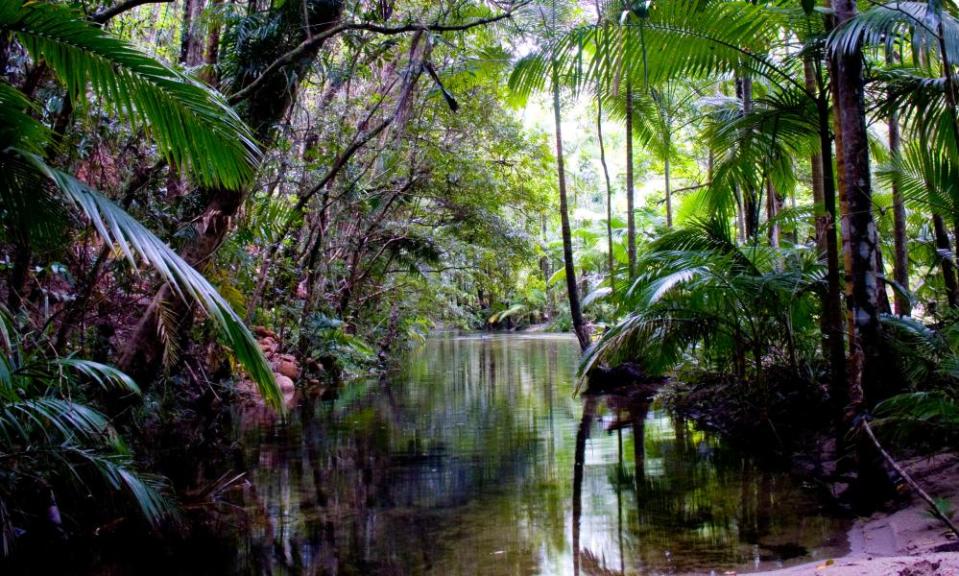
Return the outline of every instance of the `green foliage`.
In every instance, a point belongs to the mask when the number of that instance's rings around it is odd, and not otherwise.
[[[0,467],[0,538],[0,557],[8,555],[15,546],[15,529],[37,520],[32,518],[37,511],[25,508],[25,495],[42,500],[48,497],[45,491],[56,494],[60,505],[68,509],[88,494],[116,493],[129,500],[149,523],[157,524],[172,512],[172,506],[161,478],[136,472],[130,453],[105,416],[88,403],[85,392],[91,384],[103,390],[138,395],[140,391],[131,379],[111,366],[78,358],[49,356],[43,352],[49,348],[43,337],[20,332],[5,308],[0,307]]]
[[[349,370],[356,370],[366,366],[374,359],[375,352],[373,348],[361,338],[346,331],[343,321],[318,313],[313,313],[304,323],[301,328],[309,357],[328,363],[332,359],[337,369],[343,367]]]
[[[766,363],[782,363],[806,371],[817,356],[817,326],[812,318],[818,303],[815,294],[822,280],[823,269],[807,249],[775,249],[753,245],[741,246],[736,243],[724,221],[716,219],[697,223],[664,235],[650,244],[637,266],[641,272],[633,283],[617,288],[617,302],[626,315],[622,321],[610,328],[586,354],[581,365],[582,374],[600,364],[637,359],[652,373],[664,373],[691,354],[713,368],[722,371],[732,368],[739,376],[760,379]]]
[[[246,128],[215,94],[141,54],[62,7],[40,3],[22,5],[19,1],[6,4],[0,12],[0,28],[14,32],[35,57],[42,58],[66,84],[73,98],[80,100],[87,85],[108,105],[151,128],[162,150],[169,149],[170,159],[192,169],[204,182],[237,187],[247,178],[256,155]],[[64,201],[91,222],[105,243],[115,244],[135,268],[134,254],[157,271],[179,296],[199,303],[215,323],[226,342],[255,381],[267,402],[276,407],[281,406],[279,391],[264,356],[240,318],[208,281],[155,235],[110,200],[71,175],[49,165],[42,156],[49,145],[50,133],[42,124],[24,112],[34,108],[27,96],[0,80],[0,118],[6,121],[0,135],[0,197],[5,207],[2,213],[8,236],[28,245],[32,235],[44,235],[49,223],[63,217],[58,200]]]
[[[107,109],[149,132],[158,145],[160,153],[172,163],[190,172],[203,184],[238,188],[250,179],[259,153],[249,130],[218,94],[194,80],[148,57],[87,21],[78,13],[64,6],[52,3],[11,0],[0,9],[0,31],[12,33],[27,49],[36,61],[45,63],[65,85],[71,101],[78,109],[86,106],[88,89],[99,98],[99,103]]]

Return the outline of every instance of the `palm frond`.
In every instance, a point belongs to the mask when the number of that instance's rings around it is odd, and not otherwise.
[[[228,303],[202,275],[187,263],[172,249],[122,209],[93,189],[65,173],[48,166],[38,156],[19,151],[19,157],[43,175],[74,205],[89,219],[105,242],[118,245],[128,260],[135,266],[135,254],[155,269],[180,297],[191,299],[199,304],[216,325],[222,337],[258,387],[260,393],[269,405],[282,410],[282,398],[271,369],[256,341],[239,316]]]
[[[35,60],[45,62],[65,85],[74,106],[83,106],[86,101],[86,92],[89,88],[107,108],[138,126],[147,129],[156,141],[161,154],[173,164],[188,169],[202,184],[238,188],[250,179],[259,154],[250,131],[219,94],[198,82],[147,56],[84,19],[78,12],[60,4],[8,0],[0,14],[0,31],[12,34],[30,53]]]

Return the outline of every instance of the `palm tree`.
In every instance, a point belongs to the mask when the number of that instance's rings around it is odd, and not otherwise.
[[[641,144],[649,150],[663,163],[667,228],[672,228],[674,219],[671,192],[671,159],[675,151],[675,136],[688,122],[686,115],[687,109],[697,95],[695,91],[686,89],[677,81],[668,81],[659,86],[651,87],[649,91],[640,101],[638,108],[638,122],[634,123],[634,129],[638,133]]]
[[[259,153],[250,132],[219,94],[145,55],[85,20],[79,13],[61,5],[13,0],[0,7],[0,31],[11,34],[25,47],[35,61],[48,67],[65,85],[68,99],[79,110],[85,109],[89,91],[101,105],[151,135],[165,161],[188,171],[200,183],[225,189],[240,187],[250,179]],[[133,266],[138,258],[152,267],[178,297],[199,304],[219,328],[222,337],[258,386],[265,400],[279,408],[281,399],[272,372],[252,335],[226,301],[199,272],[125,211],[97,191],[46,162],[47,153],[56,147],[55,134],[31,115],[37,108],[27,95],[3,80],[0,85],[0,198],[4,203],[3,222],[7,236],[19,245],[29,263],[29,246],[34,243],[59,241],[51,235],[67,223],[69,210],[77,210],[89,221],[106,245],[116,245]]]
[[[561,233],[563,245],[564,272],[573,329],[582,350],[586,350],[590,344],[589,332],[584,322],[576,277],[569,212],[562,134],[561,91],[563,83],[560,73],[559,62],[551,56],[544,60],[541,54],[535,54],[518,63],[509,82],[511,89],[517,92],[528,94],[533,88],[543,86],[541,77],[531,83],[525,71],[532,68],[548,73],[553,108],[558,187],[560,202]],[[555,0],[551,4],[550,22],[546,22],[547,16],[543,16],[543,23],[553,43],[558,38],[557,19],[557,7]],[[552,54],[554,50],[548,49],[545,54]]]
[[[574,82],[587,83],[599,79],[607,86],[613,86],[628,73],[632,78],[643,77],[652,85],[658,85],[678,75],[691,79],[742,76],[761,79],[764,91],[781,93],[794,91],[815,104],[823,171],[823,210],[819,227],[826,232],[835,228],[835,190],[832,175],[832,142],[829,117],[829,94],[819,73],[815,89],[808,89],[796,59],[781,60],[775,56],[784,49],[781,38],[796,35],[809,39],[808,53],[817,55],[817,68],[823,53],[820,40],[824,24],[810,7],[787,10],[743,2],[700,2],[666,1],[652,4],[641,24],[618,26],[582,26],[569,32],[554,48],[553,59]],[[845,374],[841,316],[838,247],[834,234],[826,233],[827,289],[824,293],[823,339],[828,342],[834,399],[839,413],[844,405]],[[523,86],[534,86],[543,67],[532,65],[514,75],[513,83]]]

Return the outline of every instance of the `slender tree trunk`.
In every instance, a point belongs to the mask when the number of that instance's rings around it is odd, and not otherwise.
[[[820,88],[817,103],[820,137],[820,166],[822,197],[821,211],[817,207],[817,242],[821,236],[823,248],[820,258],[826,260],[827,270],[827,286],[823,304],[822,328],[824,343],[824,352],[829,358],[831,381],[830,395],[835,410],[837,427],[842,437],[842,424],[844,420],[844,412],[849,400],[846,378],[846,364],[843,333],[842,308],[840,281],[839,248],[836,230],[836,184],[833,168],[832,144],[830,130],[828,95],[824,89]]]
[[[596,88],[597,108],[597,118],[596,123],[601,165],[603,170],[606,188],[606,212],[607,250],[607,263],[610,281],[610,289],[614,292],[616,283],[613,244],[612,221],[612,189],[610,175],[606,157],[603,129],[602,123],[603,119],[602,98],[602,83],[598,79]],[[597,26],[601,26],[603,15],[600,0],[596,0],[597,20]]]
[[[671,192],[671,167],[669,151],[669,143],[667,140],[667,147],[664,159],[665,198],[667,222],[667,227],[672,230],[673,224],[673,216]]]
[[[606,159],[604,137],[602,125],[603,114],[601,96],[597,91],[597,118],[596,123],[601,165],[602,165],[606,188],[606,217],[607,247],[608,251],[607,256],[607,264],[610,277],[610,288],[615,291],[615,268],[613,248],[612,217],[612,189],[610,176],[608,166]]]
[[[781,200],[770,179],[766,178],[767,206],[768,238],[771,246],[778,248],[780,245],[780,226],[775,220],[781,209]]]
[[[946,290],[947,300],[950,307],[955,307],[959,306],[959,285],[957,285],[956,269],[952,259],[949,256],[951,249],[950,242],[945,224],[941,216],[934,213],[932,217],[934,234],[936,243],[937,251],[939,255],[944,283]]]
[[[560,200],[561,229],[562,235],[564,263],[568,296],[573,328],[582,350],[586,349],[590,343],[589,335],[583,319],[577,286],[572,244],[571,229],[569,219],[561,124],[561,110],[559,76],[555,60],[552,64],[552,90],[557,162],[557,171]]]
[[[894,278],[896,282],[902,289],[909,290],[909,270],[905,203],[899,186],[894,181],[892,186],[894,229]],[[900,157],[901,141],[898,113],[894,106],[890,105],[888,126],[890,154],[894,161]],[[897,289],[894,296],[895,305],[895,313],[900,316],[911,316],[911,304],[908,298]],[[893,54],[891,50],[887,52],[887,63],[893,63]]]
[[[888,296],[885,279],[885,269],[882,252],[882,246],[879,244],[876,251],[876,267],[878,278],[877,302],[880,314],[888,315],[892,313],[892,308]]]
[[[733,189],[736,205],[736,216],[737,234],[739,242],[744,243],[747,237],[746,232],[746,219],[744,213],[744,202],[742,190],[737,184],[733,184]]]
[[[626,96],[626,165],[627,211],[627,221],[628,263],[629,277],[631,281],[635,278],[636,270],[636,245],[634,183],[633,123],[633,95],[631,87],[631,82],[627,81]]]
[[[180,61],[188,66],[197,66],[203,62],[203,50],[204,44],[200,32],[200,18],[205,0],[185,0],[183,6],[183,13],[181,27],[181,38]]]
[[[221,29],[219,18],[213,18],[210,27],[207,38],[205,54],[204,59],[206,67],[203,76],[204,81],[213,87],[217,87],[219,83],[219,75],[217,70]],[[210,0],[210,7],[218,7],[222,4],[223,0]]]
[[[744,234],[747,240],[755,240],[759,230],[759,216],[760,212],[757,200],[757,191],[747,188],[741,189],[742,199]],[[744,116],[750,114],[753,106],[752,97],[752,80],[750,76],[746,75],[738,78],[736,82],[737,94],[741,100],[743,113]]]
[[[881,327],[879,319],[879,281],[876,267],[878,244],[877,232],[872,213],[871,181],[865,111],[862,53],[858,52],[851,54],[837,52],[834,56],[834,75],[836,90],[836,108],[839,119],[837,134],[841,134],[842,160],[847,211],[845,215],[848,231],[851,272],[850,300],[848,306],[850,321],[850,392],[854,411],[859,412],[855,405],[865,401],[867,389],[871,400],[882,396],[884,375],[880,367],[881,357]],[[833,0],[833,7],[838,23],[843,23],[856,16],[855,0]]]

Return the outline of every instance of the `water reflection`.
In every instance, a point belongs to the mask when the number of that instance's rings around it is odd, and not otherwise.
[[[840,523],[817,514],[815,502],[787,476],[761,471],[751,461],[684,422],[672,420],[646,398],[608,397],[573,399],[572,392],[577,353],[575,340],[558,336],[476,336],[435,338],[411,355],[401,370],[384,379],[352,384],[334,401],[304,402],[285,427],[251,426],[241,439],[251,480],[240,501],[251,521],[248,537],[241,539],[233,574],[334,574],[543,575],[661,574],[749,568],[802,555],[835,553],[830,544],[842,540]]]

